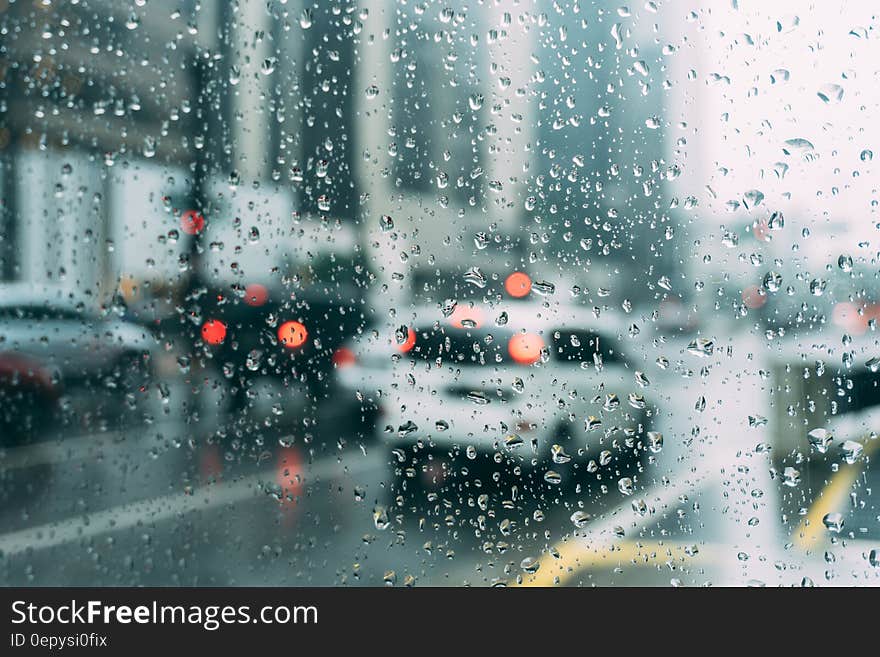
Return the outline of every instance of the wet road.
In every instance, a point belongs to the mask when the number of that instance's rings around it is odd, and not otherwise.
[[[740,368],[740,352],[724,353],[719,349],[714,359],[651,372],[662,406],[653,428],[665,433],[665,448],[635,476],[634,494],[620,494],[616,475],[578,500],[520,499],[490,515],[485,526],[475,523],[466,502],[428,513],[394,506],[389,490],[392,468],[390,451],[352,431],[333,433],[342,425],[339,403],[326,404],[313,424],[278,421],[271,411],[233,419],[210,411],[214,403],[206,397],[197,412],[183,413],[184,382],[155,422],[90,433],[67,430],[36,445],[7,449],[0,456],[0,582],[9,585],[492,585],[498,583],[687,585],[756,583],[797,584],[810,569],[786,548],[791,527],[780,525],[779,483],[772,480],[764,427],[748,427],[749,414],[771,415],[757,375]],[[575,531],[570,516],[577,509],[593,518]],[[686,355],[685,343],[664,347],[673,361]],[[708,364],[712,367],[696,378],[687,366]],[[760,349],[739,340],[737,350]]]

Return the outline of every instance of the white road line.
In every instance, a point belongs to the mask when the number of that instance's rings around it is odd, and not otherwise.
[[[192,494],[178,493],[131,503],[86,515],[0,535],[0,555],[5,558],[31,551],[46,549],[84,538],[127,529],[141,525],[150,525],[196,511],[206,510],[252,498],[265,496],[264,485],[272,479],[272,473],[263,473],[196,489]],[[360,453],[350,454],[352,461],[350,466],[335,457],[324,459],[304,468],[301,476],[304,482],[335,476],[355,475],[381,466],[384,456],[380,451],[367,456]]]
[[[122,431],[111,431],[64,437],[30,445],[0,450],[0,470],[8,470],[82,460],[98,456],[106,457],[116,452],[146,451],[165,445],[155,441],[155,434],[161,432],[165,442],[176,433],[182,435],[192,433],[192,428],[170,420],[148,425],[142,425]],[[139,432],[146,437],[138,437]]]

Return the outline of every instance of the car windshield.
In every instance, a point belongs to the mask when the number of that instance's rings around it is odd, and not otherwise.
[[[832,0],[457,0],[0,0],[0,586],[527,586],[880,585],[880,310],[880,2]]]

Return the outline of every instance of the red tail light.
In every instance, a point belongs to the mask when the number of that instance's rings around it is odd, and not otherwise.
[[[277,333],[278,339],[285,348],[292,349],[298,348],[305,344],[308,336],[308,332],[306,328],[302,323],[295,321],[287,321],[279,326]]]
[[[202,339],[207,343],[213,345],[221,344],[225,339],[227,331],[227,327],[225,323],[219,320],[213,319],[208,319],[202,326],[201,331]]]
[[[469,307],[465,305],[458,305],[450,316],[448,320],[453,327],[460,328],[479,328],[484,324],[485,318],[484,312],[479,307]]]
[[[531,364],[539,360],[544,343],[541,337],[532,333],[520,333],[511,337],[508,344],[508,350],[511,357],[516,363],[527,365]]]
[[[746,307],[750,309],[757,309],[762,307],[767,302],[767,296],[757,285],[752,285],[745,288],[741,293],[742,300]]]
[[[407,329],[407,336],[406,340],[402,343],[398,344],[398,348],[400,352],[406,353],[410,351],[415,346],[416,340],[416,335],[414,330],[410,326]]]
[[[356,364],[357,359],[354,351],[346,347],[341,347],[333,353],[332,360],[333,364],[338,368],[347,367]]]
[[[38,363],[28,358],[12,353],[0,353],[0,383],[11,383],[17,386],[25,386],[42,389],[47,392],[55,392],[57,389],[50,373]]]
[[[505,281],[505,289],[510,296],[517,298],[521,298],[526,296],[531,292],[532,282],[528,275],[522,272],[514,272],[507,277]]]
[[[246,286],[244,300],[247,305],[254,307],[258,307],[264,305],[268,299],[268,291],[265,286],[257,283],[253,283]]]
[[[183,213],[180,219],[180,225],[182,230],[189,235],[195,235],[199,233],[204,229],[205,223],[205,219],[203,215],[194,210],[190,210],[184,213]]]

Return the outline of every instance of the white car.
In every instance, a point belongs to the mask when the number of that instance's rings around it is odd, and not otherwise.
[[[647,430],[653,407],[645,395],[649,383],[625,352],[640,353],[636,327],[619,316],[582,307],[569,307],[550,303],[510,302],[487,307],[461,302],[453,308],[425,307],[413,311],[412,320],[392,331],[373,331],[347,344],[355,358],[337,371],[342,386],[363,400],[380,408],[378,427],[383,442],[393,451],[398,476],[430,490],[443,487],[451,477],[487,469],[494,472],[504,464],[536,481],[535,473],[552,486],[575,466],[590,474],[635,463],[649,446],[658,451],[663,437]]]

